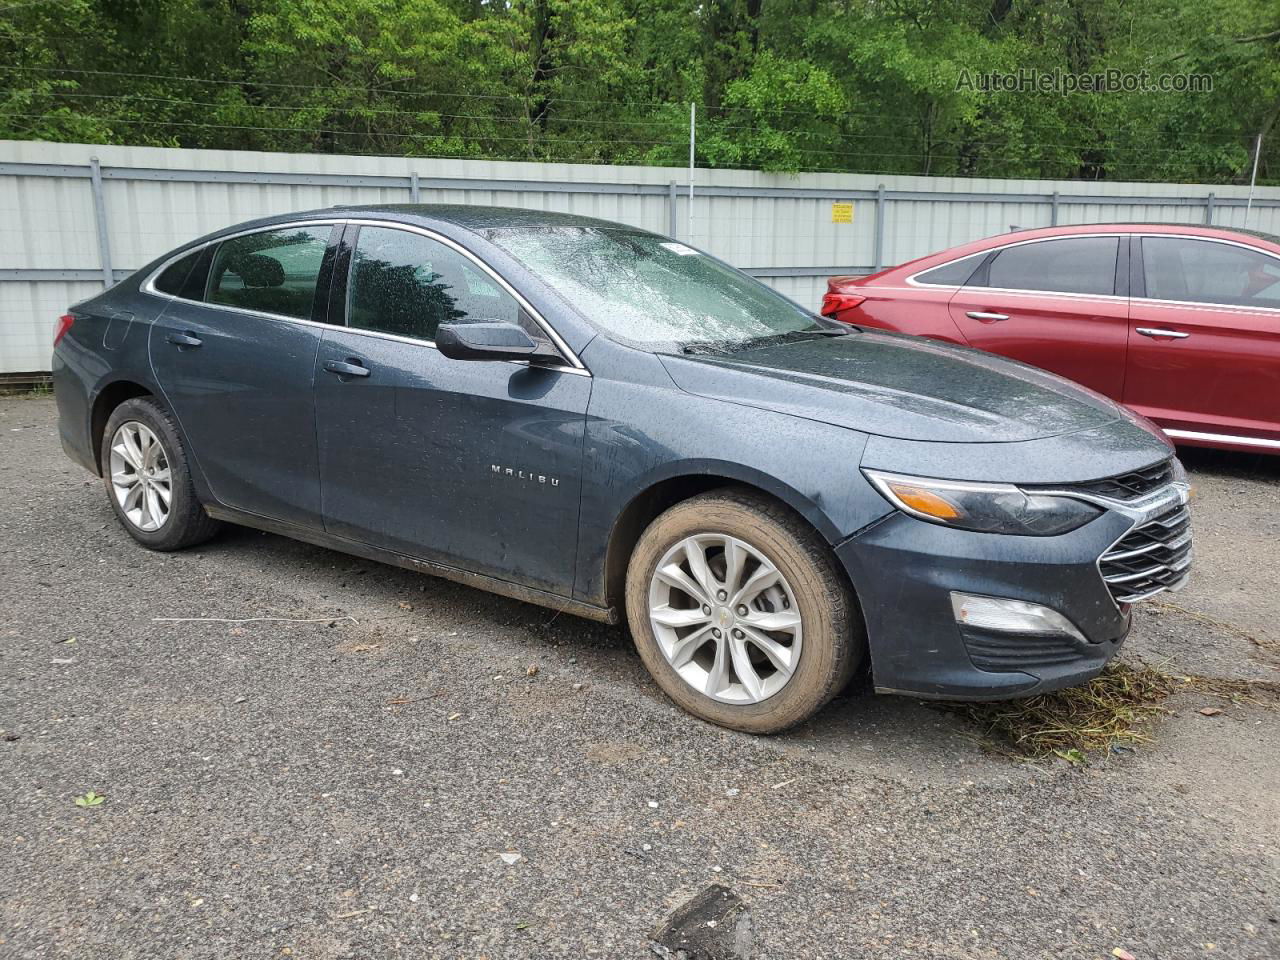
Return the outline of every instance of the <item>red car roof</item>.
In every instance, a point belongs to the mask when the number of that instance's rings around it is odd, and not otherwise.
[[[860,286],[884,279],[896,281],[901,277],[972,254],[1019,241],[1105,232],[1110,233],[1164,233],[1197,236],[1242,242],[1280,255],[1280,237],[1260,232],[1204,225],[1175,223],[1091,223],[1016,230],[969,242],[883,269],[877,273],[861,277],[831,277],[829,288],[834,289],[845,284]]]

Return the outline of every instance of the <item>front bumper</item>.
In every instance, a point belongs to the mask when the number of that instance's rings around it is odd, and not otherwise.
[[[862,600],[876,690],[933,698],[988,700],[1030,695],[1081,683],[1095,676],[1118,651],[1130,627],[1129,605],[1117,602],[1099,570],[1099,559],[1146,519],[1185,503],[1185,488],[1168,487],[1136,507],[1114,507],[1081,528],[1057,537],[1018,537],[963,531],[893,513],[837,546],[837,554]],[[962,629],[952,608],[952,592],[1023,601],[1047,607],[1065,616],[1082,635],[1075,638]]]

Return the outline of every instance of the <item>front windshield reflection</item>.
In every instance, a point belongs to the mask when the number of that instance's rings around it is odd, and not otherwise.
[[[824,322],[756,280],[689,247],[643,231],[593,226],[539,226],[489,230],[485,235],[553,287],[595,325],[622,340],[640,345],[701,344],[732,347],[750,340],[826,328]]]

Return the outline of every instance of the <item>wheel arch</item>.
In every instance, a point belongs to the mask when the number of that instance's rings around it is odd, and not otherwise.
[[[654,477],[628,500],[612,524],[604,553],[602,585],[604,604],[622,610],[627,566],[642,533],[657,516],[676,504],[712,490],[729,487],[750,491],[779,502],[797,514],[830,546],[839,540],[840,533],[817,504],[793,488],[759,472],[731,464],[715,463],[673,470],[659,477]]]
[[[90,415],[90,440],[96,472],[101,476],[101,457],[104,429],[113,411],[123,402],[138,397],[154,397],[158,396],[151,388],[135,380],[122,378],[100,386],[93,398]]]

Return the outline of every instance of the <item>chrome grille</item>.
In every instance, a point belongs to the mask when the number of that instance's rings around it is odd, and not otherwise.
[[[1111,547],[1099,560],[1099,569],[1116,603],[1133,603],[1165,590],[1179,586],[1186,577],[1192,558],[1192,551],[1189,508],[1184,504],[1178,504],[1156,517],[1138,525]]]
[[[1149,467],[1104,479],[1072,485],[1076,489],[1109,499],[1128,501],[1144,496],[1172,481],[1174,472],[1172,460],[1166,460]]]

